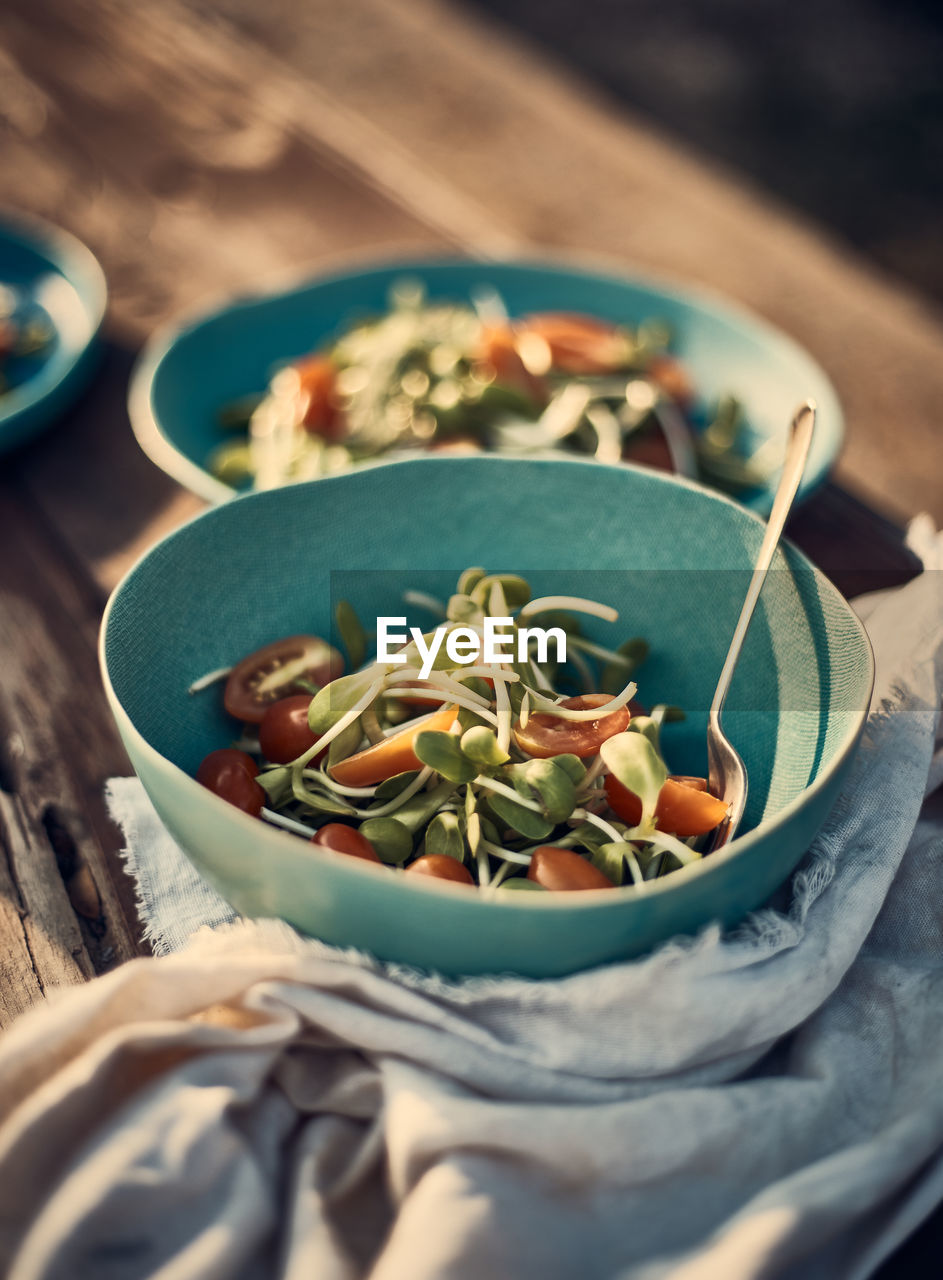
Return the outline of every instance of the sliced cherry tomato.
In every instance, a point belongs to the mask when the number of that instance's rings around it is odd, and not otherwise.
[[[545,312],[527,316],[520,325],[523,332],[536,334],[546,342],[550,350],[553,368],[574,375],[596,374],[614,371],[626,367],[631,352],[625,336],[613,323],[582,314]]]
[[[534,850],[526,877],[552,891],[561,891],[614,888],[613,884],[601,871],[580,855],[571,850],[552,846],[542,846]]]
[[[467,868],[456,859],[444,854],[423,855],[404,869],[408,873],[437,878],[467,885],[474,885],[474,880]]]
[[[581,758],[595,754],[606,739],[625,730],[630,720],[628,708],[623,707],[600,719],[576,721],[568,720],[545,713],[530,714],[526,727],[514,726],[513,733],[519,747],[533,757],[548,758],[562,754],[573,754]],[[564,708],[582,710],[600,706],[612,700],[612,696],[607,694],[588,694],[566,699],[560,704]]]
[[[659,794],[655,812],[656,825],[660,829],[683,838],[702,835],[714,829],[726,815],[727,805],[709,793],[705,779],[677,776],[672,776],[666,780]],[[642,801],[611,774],[606,777],[605,788],[609,805],[616,815],[631,826],[637,825],[642,815]]]
[[[259,770],[254,760],[245,752],[232,748],[212,750],[202,761],[196,773],[196,780],[213,792],[236,807],[253,816],[258,816],[266,800],[266,792],[255,780]]]
[[[330,849],[336,852],[376,863],[382,863],[370,841],[355,828],[343,823],[327,823],[311,838],[311,843]]]
[[[259,726],[259,743],[262,754],[268,761],[278,764],[288,764],[314,745],[317,739],[308,724],[308,711],[312,698],[310,694],[303,693],[283,698],[267,707]],[[326,755],[326,749],[313,757],[310,762],[312,768]]]
[[[483,327],[476,359],[494,372],[495,383],[516,389],[541,406],[547,402],[548,396],[545,382],[529,370],[525,364],[518,349],[518,338],[509,324],[491,324]]]
[[[661,426],[654,421],[645,427],[629,434],[622,451],[622,457],[624,461],[671,473],[675,471],[674,460]]]
[[[359,786],[371,786],[399,773],[420,769],[422,765],[414,753],[413,746],[418,732],[448,730],[457,718],[457,708],[447,706],[418,725],[411,726],[335,764],[330,770],[332,777],[342,785]]]
[[[302,425],[310,434],[319,435],[330,441],[340,440],[346,432],[345,418],[336,397],[336,368],[328,358],[315,355],[298,362],[294,366],[300,378],[300,392],[302,399]]]
[[[234,667],[227,680],[224,692],[224,705],[228,713],[238,719],[253,723],[260,723],[268,706],[289,695],[301,692],[296,682],[302,679],[321,687],[343,673],[343,661],[339,652],[320,637],[297,635],[278,640],[247,656]]]
[[[685,366],[673,356],[663,354],[652,357],[646,370],[646,375],[684,410],[689,409],[694,401],[694,388]]]

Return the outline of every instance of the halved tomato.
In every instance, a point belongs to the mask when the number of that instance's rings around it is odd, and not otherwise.
[[[494,372],[494,379],[497,384],[511,387],[521,392],[539,406],[545,404],[548,398],[547,388],[542,378],[531,372],[526,366],[518,348],[518,337],[510,325],[502,323],[484,325],[475,359]]]
[[[655,812],[656,825],[660,829],[683,838],[705,834],[715,828],[726,816],[728,806],[709,792],[705,779],[683,776],[672,776],[665,781],[660,792]],[[606,777],[605,788],[609,805],[616,815],[631,826],[637,825],[642,815],[642,801],[611,774]]]
[[[523,728],[519,723],[513,727],[513,735],[519,747],[532,757],[547,758],[563,754],[572,754],[582,758],[596,754],[604,741],[627,728],[631,714],[625,706],[610,714],[599,719],[572,721],[545,713],[532,714]],[[560,704],[563,708],[582,710],[604,705],[612,700],[612,695],[597,693],[567,698]]]
[[[302,399],[302,424],[308,433],[321,436],[330,441],[341,439],[345,433],[345,422],[344,415],[336,398],[336,369],[332,362],[324,356],[312,356],[297,362],[294,366],[300,378],[300,392]]]
[[[549,347],[553,368],[574,375],[598,374],[615,371],[627,365],[631,352],[626,336],[612,323],[588,315],[572,313],[543,312],[526,316],[520,326],[523,332],[535,334],[544,340]]]
[[[224,704],[226,711],[237,719],[252,723],[260,723],[268,706],[290,695],[306,692],[297,682],[301,679],[320,688],[343,673],[343,660],[340,653],[319,636],[297,635],[276,641],[252,653],[235,666],[228,677],[224,692]]]

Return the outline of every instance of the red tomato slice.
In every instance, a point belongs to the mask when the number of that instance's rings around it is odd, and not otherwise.
[[[519,747],[532,757],[547,758],[563,754],[572,754],[582,758],[596,754],[602,743],[612,736],[625,730],[630,720],[630,713],[625,706],[608,715],[597,720],[570,721],[544,713],[531,714],[525,728],[518,724],[513,729],[514,737]],[[579,710],[601,706],[613,700],[609,694],[587,694],[565,699],[560,705],[565,708]]]
[[[728,806],[709,792],[705,779],[677,776],[666,779],[660,792],[655,812],[656,825],[660,829],[683,838],[705,834],[715,828],[726,816]],[[616,815],[631,826],[637,825],[642,815],[642,801],[610,774],[606,777],[605,788],[609,805]]]
[[[474,358],[493,369],[496,383],[514,388],[530,398],[538,405],[544,405],[548,398],[546,386],[542,379],[529,371],[521,357],[517,344],[517,337],[513,329],[508,324],[491,324],[483,327],[480,343]]]
[[[582,314],[545,312],[526,316],[520,327],[526,332],[535,333],[546,342],[550,350],[553,369],[577,375],[584,375],[611,372],[626,366],[629,354],[628,342],[618,328],[610,322]]]
[[[224,692],[224,704],[226,711],[237,719],[260,724],[268,706],[289,695],[301,692],[296,682],[302,679],[321,687],[343,673],[343,661],[339,652],[320,637],[297,635],[276,641],[247,656],[233,668],[227,680]]]
[[[310,434],[319,435],[330,441],[342,439],[346,430],[344,415],[336,399],[336,368],[330,360],[322,356],[313,356],[295,363],[300,380],[300,392],[303,404],[302,425]]]
[[[683,364],[673,356],[665,354],[652,357],[645,374],[685,411],[691,407],[695,399],[694,388],[689,375]]]
[[[457,707],[446,707],[418,725],[411,726],[335,764],[329,771],[332,777],[342,785],[357,786],[371,786],[397,774],[423,768],[413,749],[416,736],[423,731],[443,731],[449,729],[457,717]]]

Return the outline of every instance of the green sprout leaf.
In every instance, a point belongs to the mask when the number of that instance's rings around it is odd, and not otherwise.
[[[365,819],[360,828],[360,832],[373,846],[377,854],[385,864],[402,866],[413,852],[413,838],[409,828],[396,818],[390,817],[379,817]]]
[[[447,619],[452,622],[466,624],[480,619],[482,610],[469,595],[457,593],[450,597],[447,607]]]
[[[439,854],[451,857],[460,862],[464,862],[465,852],[465,843],[462,830],[462,825],[458,815],[450,811],[445,811],[436,815],[427,826],[425,837],[425,853],[430,854]]]
[[[388,802],[393,799],[406,789],[411,782],[418,776],[418,771],[414,770],[394,775],[380,783],[375,790],[374,797],[376,801]]]
[[[339,634],[347,654],[349,665],[353,670],[359,668],[365,660],[367,639],[366,633],[354,608],[347,600],[340,600],[336,606],[335,617]]]
[[[549,821],[541,814],[518,804],[501,794],[489,793],[487,803],[499,822],[529,840],[543,840],[552,833],[555,823]]]
[[[363,737],[362,719],[358,718],[338,735],[329,745],[327,760],[329,768],[338,763],[357,751]]]
[[[554,759],[534,759],[518,765],[511,766],[509,772],[515,789],[527,799],[537,800],[546,818],[555,826],[569,817],[576,806],[576,788],[566,769],[558,767]]]
[[[291,768],[286,766],[268,770],[257,775],[256,780],[266,792],[269,808],[276,808],[290,799],[292,795]]]
[[[444,781],[429,791],[420,791],[396,810],[396,819],[415,835],[438,811],[455,790],[455,784],[450,781]]]
[[[512,891],[516,892],[525,891],[547,892],[546,887],[523,876],[516,876],[516,877],[506,880],[498,887],[498,891]]]
[[[471,781],[478,773],[478,767],[463,752],[456,737],[446,732],[425,730],[417,734],[412,748],[419,760],[453,783],[462,783]]]
[[[634,853],[634,847],[626,842],[607,842],[589,851],[589,861],[618,887],[626,882],[626,856]]]
[[[552,757],[552,763],[559,769],[564,771],[576,787],[581,784],[586,773],[585,767],[577,756],[567,753]]]
[[[309,728],[317,735],[324,734],[361,699],[369,687],[377,678],[378,671],[368,669],[335,679],[318,692],[312,700],[308,714]]]
[[[641,827],[654,829],[654,812],[660,791],[667,776],[667,767],[649,739],[643,733],[626,731],[607,739],[600,748],[600,754],[606,767],[622,785],[641,799],[642,811]]]
[[[355,816],[355,810],[347,801],[328,791],[317,790],[306,785],[306,782],[294,768],[291,772],[291,788],[293,797],[316,813],[349,816]]]
[[[480,767],[487,768],[497,767],[507,762],[511,757],[499,745],[495,733],[485,725],[476,725],[463,732],[460,742],[461,750],[468,759]]]
[[[486,569],[478,567],[470,567],[465,570],[459,578],[457,585],[457,592],[461,594],[469,595],[477,585],[486,575]]]

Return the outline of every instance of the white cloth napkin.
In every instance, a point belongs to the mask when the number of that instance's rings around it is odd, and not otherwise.
[[[943,753],[937,749],[943,681],[943,574],[929,570],[907,587],[867,604],[879,671],[871,717],[851,777],[779,909],[766,908],[729,935],[711,927],[638,960],[546,983],[498,977],[449,982],[302,939],[279,922],[225,923],[231,913],[187,868],[132,780],[111,787],[151,935],[164,957],[133,962],[24,1016],[0,1042],[0,1269],[13,1280],[218,1280],[278,1277],[282,1280],[477,1280],[481,1277],[601,1280],[860,1280],[943,1200],[943,795]]]

